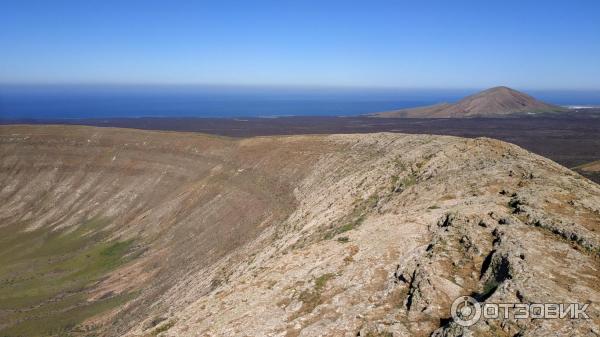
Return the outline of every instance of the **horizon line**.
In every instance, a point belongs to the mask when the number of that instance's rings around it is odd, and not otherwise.
[[[537,87],[522,87],[513,85],[501,84],[489,86],[426,86],[360,85],[328,84],[265,84],[257,83],[253,84],[247,83],[230,83],[176,82],[91,82],[84,81],[77,82],[0,82],[0,87],[67,87],[72,86],[93,87],[193,87],[250,89],[254,88],[261,89],[324,89],[353,90],[484,90],[497,87],[519,88],[517,90],[532,91],[581,91],[600,92],[600,88]]]

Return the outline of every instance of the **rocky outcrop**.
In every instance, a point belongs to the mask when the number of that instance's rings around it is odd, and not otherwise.
[[[105,310],[83,318],[72,329],[79,331],[87,327],[104,336],[453,336],[598,335],[600,292],[598,254],[600,219],[600,187],[571,171],[508,143],[492,140],[420,135],[385,134],[269,137],[236,140],[202,135],[75,127],[3,126],[0,138],[2,197],[0,230],[20,238],[44,228],[66,235],[90,228],[80,220],[101,217],[101,236],[93,236],[101,242],[133,242],[116,265],[111,265],[77,293],[91,303],[125,294],[133,294]],[[589,320],[485,319],[465,328],[453,322],[450,310],[453,300],[468,295],[483,303],[588,303]]]

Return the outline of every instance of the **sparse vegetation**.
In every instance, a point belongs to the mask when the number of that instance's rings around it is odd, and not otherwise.
[[[409,174],[401,178],[399,176],[395,175],[391,176],[390,191],[393,192],[400,193],[416,183],[417,178],[416,174],[412,173]]]
[[[395,192],[398,186],[399,176],[395,175],[394,174],[391,178],[390,190],[391,192]]]
[[[161,151],[144,149],[144,154],[120,152],[118,160],[111,162],[113,147],[110,136],[123,131],[95,130],[108,145],[97,152],[89,144],[90,165],[107,151],[109,165],[100,169],[100,177],[118,177],[119,183],[103,189],[108,180],[90,181],[86,172],[75,184],[81,201],[57,200],[44,187],[35,193],[17,186],[5,209],[15,210],[0,227],[0,327],[0,336],[96,336],[138,332],[146,337],[192,333],[217,334],[225,330],[261,336],[276,330],[294,337],[315,328],[326,334],[340,334],[385,335],[388,329],[428,334],[442,322],[447,322],[448,298],[438,295],[460,289],[478,296],[494,296],[494,291],[509,295],[534,273],[574,271],[566,280],[536,278],[539,287],[526,288],[528,300],[556,286],[579,299],[596,296],[593,267],[598,258],[582,248],[590,247],[597,256],[598,191],[583,181],[574,183],[567,171],[555,165],[546,170],[543,159],[528,160],[528,154],[512,146],[485,139],[468,140],[422,136],[372,135],[333,137],[309,136],[285,138],[285,151],[303,144],[300,151],[284,154],[278,137],[244,140],[226,139],[228,146],[205,145],[206,136],[167,134],[155,138],[150,130],[141,135]],[[140,252],[138,239],[127,240],[138,232],[146,240],[159,239],[140,263],[128,265],[122,276],[95,285]],[[9,157],[4,165],[19,178],[18,184],[29,186],[27,180],[57,166],[54,161],[43,162],[30,173],[26,165],[14,164]],[[91,211],[110,210],[115,219],[96,217],[72,227],[53,226],[59,217],[69,222]],[[70,175],[73,162],[88,154],[68,146],[68,154],[58,166],[57,180]],[[31,223],[14,224],[15,219],[31,219],[31,211],[49,221],[40,228],[24,231]],[[527,188],[517,188],[521,164],[524,172],[537,172]],[[511,214],[508,203],[513,192],[518,192],[524,212]],[[394,160],[404,154],[407,167],[395,171]],[[280,310],[286,314],[266,325],[261,323]],[[129,301],[128,309],[113,316],[111,310]],[[439,153],[431,163],[418,164],[429,153]],[[390,191],[390,185],[408,187],[403,193]],[[498,226],[498,221],[505,218],[515,222],[510,226]],[[26,163],[30,155],[21,156],[16,150],[11,155]],[[428,307],[424,320],[410,321]],[[31,196],[31,205],[12,207]],[[515,179],[504,175],[510,168],[516,169]],[[129,131],[121,137],[135,138],[138,131]],[[56,214],[43,212],[52,202]],[[590,330],[586,322],[574,322],[582,329]],[[569,293],[568,282],[581,291]],[[152,174],[143,173],[143,166],[151,166]],[[130,287],[141,292],[121,293]],[[505,268],[502,258],[515,265]],[[189,157],[189,148],[200,149]],[[484,252],[496,250],[488,259]],[[358,304],[360,313],[349,308]],[[496,194],[503,187],[510,192]],[[169,296],[155,296],[164,290]],[[240,174],[237,167],[249,168]]]
[[[402,179],[402,185],[405,189],[415,184],[416,182],[416,175],[412,174],[410,174]]]
[[[499,285],[499,282],[494,279],[491,279],[484,284],[481,293],[477,294],[473,294],[475,298],[482,301],[488,298],[495,292]]]
[[[160,334],[160,333],[168,331],[168,330],[174,326],[176,322],[174,321],[170,321],[158,327],[154,330],[152,334],[155,336]]]
[[[406,170],[406,166],[404,162],[403,162],[401,157],[399,156],[397,156],[393,161],[396,169],[401,172]]]
[[[128,301],[134,295],[126,294],[104,298],[93,302],[87,302],[86,288],[93,282],[128,260],[126,256],[133,244],[133,240],[121,241],[106,241],[108,234],[105,229],[110,222],[107,218],[96,217],[86,221],[73,230],[54,230],[45,227],[29,232],[22,231],[20,225],[0,227],[0,309],[8,313],[4,318],[9,324],[0,334],[7,335],[35,336],[53,333],[65,333],[76,328],[80,322],[86,318]]]
[[[369,210],[374,209],[378,204],[381,197],[375,193],[366,199],[360,199],[356,201],[353,211],[342,219],[343,225],[341,226],[332,228],[325,233],[324,238],[327,239],[333,239],[336,235],[344,233],[354,229],[361,225],[364,221]]]
[[[337,235],[338,234],[343,233],[351,230],[359,226],[364,220],[364,216],[359,216],[359,217],[355,219],[355,220],[340,227],[335,231]]]
[[[335,277],[335,274],[331,273],[327,273],[320,276],[315,279],[313,289],[306,290],[301,292],[298,298],[302,302],[302,306],[300,310],[295,314],[297,315],[312,312],[316,306],[320,304],[322,300],[321,296],[323,290],[327,284],[331,279]]]
[[[523,201],[515,194],[514,194],[508,203],[509,208],[511,208],[514,214],[520,213],[523,212],[522,205],[523,207]]]
[[[318,277],[315,281],[315,290],[319,292],[323,291],[322,290],[330,279],[331,279],[336,275],[332,273],[327,273]]]

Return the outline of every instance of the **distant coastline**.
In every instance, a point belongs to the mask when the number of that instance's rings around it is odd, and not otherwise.
[[[74,119],[97,118],[141,118],[146,117],[179,118],[188,117],[211,118],[240,118],[257,117],[266,118],[300,116],[358,116],[380,111],[417,107],[442,102],[455,102],[476,89],[376,89],[354,88],[241,88],[139,86],[20,86],[0,85],[0,119]],[[600,106],[600,91],[532,91],[535,95],[548,102],[564,106]]]
[[[562,107],[564,107],[570,109],[576,109],[574,110],[581,109],[595,109],[600,108],[600,105],[566,105]]]

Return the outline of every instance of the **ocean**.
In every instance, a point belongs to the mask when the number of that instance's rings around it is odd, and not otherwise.
[[[352,116],[389,110],[427,105],[443,102],[454,102],[467,95],[475,93],[479,89],[393,89],[258,87],[172,86],[93,85],[0,85],[0,119],[69,119],[135,117],[209,117],[213,118],[260,117],[268,118],[286,116]],[[594,106],[600,105],[600,91],[525,91],[535,97],[550,103],[561,105]]]

